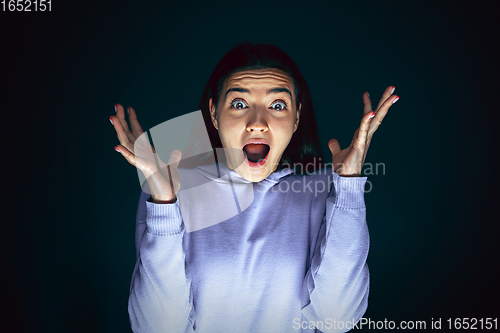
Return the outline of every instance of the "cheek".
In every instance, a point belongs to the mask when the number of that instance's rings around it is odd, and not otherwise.
[[[274,132],[275,146],[277,149],[273,152],[276,154],[282,154],[289,144],[292,136],[293,132],[290,128],[286,127],[288,128],[283,128],[279,131]]]
[[[219,136],[223,145],[228,147],[231,146],[236,145],[238,141],[237,141],[239,137],[235,130],[235,124],[225,121],[221,121],[223,122],[219,122]]]
[[[279,137],[283,140],[289,140],[293,134],[294,132],[294,124],[293,120],[292,120],[285,122],[281,123],[279,127],[275,131]]]

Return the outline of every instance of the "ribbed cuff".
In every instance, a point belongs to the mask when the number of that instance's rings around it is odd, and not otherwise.
[[[146,218],[147,232],[159,236],[167,236],[177,234],[183,230],[182,219],[178,203],[178,199],[175,203],[169,204],[157,204],[148,200],[146,201],[147,211]]]
[[[343,177],[339,175],[335,172],[333,172],[333,178],[335,193],[335,206],[342,209],[354,209],[365,208],[364,193],[365,184],[368,177]]]

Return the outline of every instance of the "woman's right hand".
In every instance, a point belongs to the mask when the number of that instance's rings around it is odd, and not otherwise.
[[[154,149],[150,144],[139,123],[135,111],[131,106],[128,110],[131,132],[125,119],[124,109],[120,104],[116,104],[116,115],[109,117],[117,133],[120,145],[116,146],[115,150],[121,153],[129,163],[142,171],[148,183],[151,196],[154,202],[159,203],[171,203],[176,201],[176,194],[180,188],[180,178],[178,172],[178,165],[182,155],[179,150],[175,150],[171,153],[168,164],[165,164],[159,157]]]

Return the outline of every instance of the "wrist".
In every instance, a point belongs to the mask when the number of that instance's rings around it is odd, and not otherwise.
[[[174,199],[167,200],[158,198],[150,197],[150,202],[152,202],[156,204],[171,204],[176,202],[177,201],[177,197],[172,198]]]
[[[338,175],[342,177],[361,177],[361,173],[347,173],[337,172]]]

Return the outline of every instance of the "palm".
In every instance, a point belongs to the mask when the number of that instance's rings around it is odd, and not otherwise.
[[[114,126],[121,144],[114,148],[122,154],[129,163],[133,165],[142,172],[148,182],[150,192],[153,198],[155,199],[168,201],[175,197],[180,188],[180,178],[178,172],[178,166],[182,153],[178,150],[174,150],[170,155],[168,164],[164,163],[159,157],[155,150],[151,145],[146,135],[139,124],[134,108],[130,108],[129,119],[132,130],[129,129],[124,113],[123,107],[117,103],[117,111],[116,116],[111,116],[110,118]]]
[[[336,139],[331,139],[328,144],[332,154],[332,164],[335,172],[342,176],[360,176],[368,148],[371,142],[372,137],[374,133],[378,128],[388,111],[388,110],[400,97],[393,95],[394,87],[390,86],[385,91],[378,105],[376,111],[372,111],[371,101],[367,93],[363,94],[364,108],[364,114],[360,126],[356,131],[349,147],[341,150],[339,143]]]

